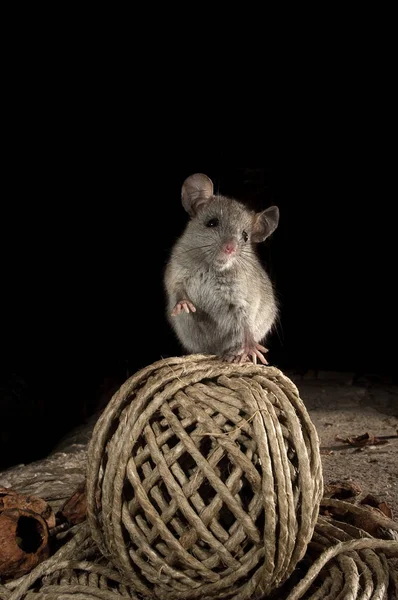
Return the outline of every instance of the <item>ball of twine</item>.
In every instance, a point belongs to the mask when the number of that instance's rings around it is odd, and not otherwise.
[[[323,498],[320,503],[329,516],[319,514],[314,528],[321,490],[320,465],[316,435],[294,385],[276,369],[251,365],[233,366],[200,356],[157,362],[130,379],[114,397],[95,432],[91,445],[88,469],[89,521],[68,529],[66,539],[72,536],[56,553],[20,579],[0,584],[0,600],[46,600],[64,598],[112,600],[116,595],[127,600],[162,598],[240,599],[265,595],[275,600],[394,600],[398,593],[398,523],[377,512],[336,499]],[[58,545],[66,534],[53,530]],[[238,562],[235,571],[224,557]],[[202,564],[201,570],[192,566],[191,559]],[[237,503],[231,505],[229,493]],[[313,505],[305,496],[311,494]]]
[[[101,551],[118,569],[138,593],[147,598],[168,599],[218,598],[241,600],[260,597],[271,592],[286,580],[305,553],[317,520],[322,490],[321,466],[317,434],[295,385],[276,368],[248,364],[234,365],[206,356],[196,355],[162,360],[143,369],[128,380],[113,397],[96,425],[88,451],[87,486],[87,514],[92,536]]]
[[[398,540],[398,524],[385,517],[375,516],[369,520],[369,513],[365,508],[335,499],[322,499],[321,506],[336,509],[339,514],[349,513],[343,519],[355,516],[373,529],[376,522],[386,539],[373,538],[369,532],[355,526],[351,523],[319,515],[312,539],[303,560],[297,566],[291,577],[283,586],[267,597],[273,600],[358,600],[394,600],[398,597]],[[31,572],[18,580],[10,581],[4,585],[0,584],[0,600],[58,600],[62,598],[73,598],[77,600],[114,600],[116,594],[119,598],[127,600],[142,600],[143,596],[135,591],[131,585],[131,581],[114,568],[99,552],[94,544],[87,523],[73,527],[72,538],[51,557],[39,565]]]

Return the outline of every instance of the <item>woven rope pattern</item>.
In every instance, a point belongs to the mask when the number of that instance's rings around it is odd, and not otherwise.
[[[371,538],[368,533],[347,523],[320,516],[304,559],[300,562],[290,580],[269,597],[275,600],[389,600],[398,600],[398,562],[387,561],[387,557],[398,557],[398,542]],[[65,599],[82,600],[96,599],[103,600],[114,600],[115,596],[129,600],[141,600],[141,596],[133,591],[129,582],[104,559],[92,543],[87,526],[83,524],[76,527],[75,537],[57,552],[54,556],[42,563],[27,575],[19,579],[0,586],[0,600],[61,600]],[[327,506],[331,504],[337,508],[366,514],[366,510],[358,506],[351,506],[344,501],[327,499],[321,502]],[[393,537],[398,526],[390,520],[389,525],[393,527]]]
[[[288,577],[305,552],[316,522],[322,490],[321,469],[317,435],[294,384],[276,368],[248,364],[232,365],[204,356],[190,356],[160,361],[142,370],[128,380],[114,396],[96,426],[89,449],[87,487],[88,517],[93,538],[104,553],[144,597],[164,599],[220,598],[240,600],[258,597],[271,591]]]
[[[368,524],[369,515],[365,508],[335,499],[322,499],[321,505],[348,516],[348,521],[318,515],[321,485],[317,436],[293,384],[276,369],[246,364],[239,367],[199,356],[161,361],[137,373],[116,393],[97,426],[90,446],[88,470],[88,522],[71,528],[72,539],[25,577],[0,585],[0,600],[62,600],[166,598],[236,599],[266,597],[281,600],[398,600],[398,524],[383,516],[373,518],[385,539],[377,539],[350,523],[349,514]]]

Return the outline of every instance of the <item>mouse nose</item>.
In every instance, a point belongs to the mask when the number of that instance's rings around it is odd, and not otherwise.
[[[226,243],[223,250],[224,250],[224,253],[229,254],[229,255],[234,253],[236,250],[236,245],[233,241],[229,241],[231,242]]]

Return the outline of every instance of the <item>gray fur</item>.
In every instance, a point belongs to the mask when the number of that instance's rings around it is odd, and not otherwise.
[[[272,327],[277,316],[277,307],[272,284],[255,253],[254,243],[267,238],[278,225],[279,213],[277,206],[256,214],[235,200],[219,195],[209,195],[209,180],[205,175],[197,174],[185,181],[182,190],[183,206],[191,216],[184,232],[174,246],[165,273],[165,284],[168,300],[168,318],[183,347],[190,353],[206,353],[220,355],[228,360],[240,354],[245,347],[250,349],[254,343],[262,342]],[[196,307],[196,312],[184,312],[172,317],[171,314],[176,304],[182,300],[190,301]],[[236,243],[236,251],[232,259],[223,250],[228,242]],[[205,224],[217,217],[220,225],[210,228]],[[243,231],[248,234],[249,239],[244,242]],[[201,193],[201,181],[204,189]]]

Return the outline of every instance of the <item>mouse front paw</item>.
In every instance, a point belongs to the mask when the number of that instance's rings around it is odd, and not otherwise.
[[[181,301],[177,302],[173,309],[171,313],[171,316],[175,316],[179,315],[182,311],[188,314],[191,312],[196,312],[196,308],[195,307],[192,303],[187,300],[179,300]]]

